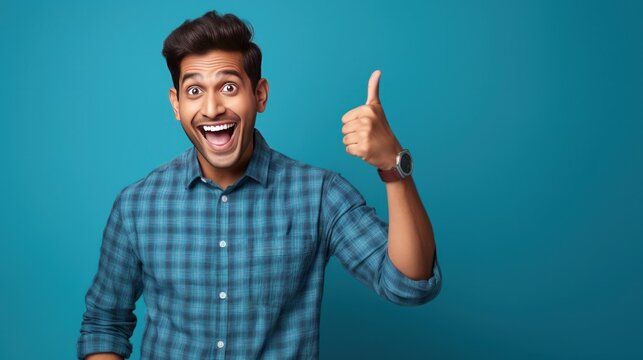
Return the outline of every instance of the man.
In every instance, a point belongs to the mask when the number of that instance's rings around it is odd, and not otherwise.
[[[144,293],[147,310],[141,353],[143,359],[318,359],[319,320],[325,266],[332,255],[353,275],[392,302],[405,305],[423,304],[436,296],[441,285],[431,224],[412,181],[410,154],[401,147],[387,123],[378,95],[380,71],[374,72],[369,81],[367,103],[348,112],[342,118],[345,150],[376,167],[386,184],[389,212],[388,227],[365,203],[359,192],[337,173],[305,165],[271,149],[255,127],[256,114],[265,110],[269,89],[267,80],[261,77],[261,54],[248,27],[234,15],[221,16],[212,11],[197,19],[183,23],[165,39],[163,51],[174,83],[169,95],[175,116],[194,146],[170,162],[152,171],[147,177],[125,188],[117,197],[104,232],[98,271],[88,292],[78,347],[79,359],[126,359],[132,350],[129,340],[137,321],[133,313],[136,300]]]

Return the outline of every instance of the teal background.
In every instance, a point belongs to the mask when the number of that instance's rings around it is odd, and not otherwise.
[[[0,214],[0,359],[74,359],[85,294],[97,267],[101,233],[117,191],[190,146],[166,99],[171,80],[160,53],[163,39],[185,19],[196,17],[211,9],[235,13],[252,23],[264,55],[263,70],[271,85],[269,104],[257,125],[273,147],[301,161],[338,171],[358,187],[381,216],[386,216],[385,190],[372,168],[344,152],[340,133],[342,113],[365,102],[367,80],[372,70],[382,69],[381,100],[399,141],[412,150],[416,163],[415,180],[433,223],[445,282],[440,296],[425,306],[409,308],[386,302],[349,275],[333,259],[329,265],[322,311],[321,359],[507,359],[536,358],[631,359],[643,357],[643,149],[641,143],[643,112],[643,2],[637,1],[326,1],[322,2],[238,1],[13,1],[0,3],[1,100],[3,115],[0,148],[3,155]],[[134,335],[134,359],[138,359],[142,322]],[[142,320],[144,308],[141,301],[137,313]]]

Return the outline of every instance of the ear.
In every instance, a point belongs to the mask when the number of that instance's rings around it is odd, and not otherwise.
[[[169,91],[169,100],[173,109],[176,120],[180,121],[179,108],[179,102],[177,92],[176,90],[173,86]]]
[[[266,105],[268,97],[269,87],[267,79],[261,78],[258,83],[255,92],[256,103],[257,107],[257,112],[264,112]]]

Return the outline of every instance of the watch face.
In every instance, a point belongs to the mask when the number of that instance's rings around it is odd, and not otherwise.
[[[412,163],[410,155],[408,153],[404,153],[401,155],[400,162],[400,167],[403,173],[406,175],[410,174],[412,169]]]

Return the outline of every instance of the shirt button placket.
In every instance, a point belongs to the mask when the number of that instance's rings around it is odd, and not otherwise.
[[[218,285],[220,289],[218,295],[219,300],[218,313],[218,322],[217,329],[218,339],[216,339],[217,359],[223,359],[226,351],[224,351],[225,344],[224,340],[227,336],[228,306],[228,296],[227,291],[222,291],[223,289],[228,290],[228,283],[228,263],[229,259],[226,251],[228,245],[226,240],[219,240],[219,246],[222,251],[219,252],[219,280]],[[229,204],[229,196],[224,194],[220,196],[218,223],[218,228],[217,235],[225,239],[229,234],[230,229],[228,227],[231,208]]]

